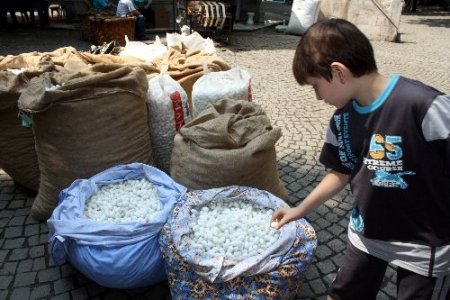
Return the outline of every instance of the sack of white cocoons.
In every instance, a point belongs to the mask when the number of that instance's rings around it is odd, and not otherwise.
[[[108,169],[88,179],[78,179],[60,193],[59,203],[48,220],[50,252],[55,263],[59,265],[67,261],[87,277],[105,287],[124,289],[135,288],[151,285],[167,279],[158,240],[160,231],[166,222],[172,209],[186,191],[184,187],[176,183],[165,173],[153,167],[138,162],[126,165],[119,165]]]
[[[154,162],[157,168],[167,173],[170,173],[170,163],[174,140],[175,135],[181,127],[191,120],[188,104],[188,96],[180,84],[163,71],[162,73],[152,78],[149,82],[149,87],[147,95],[147,105],[149,113],[149,121],[150,137]]]
[[[293,299],[299,292],[304,274],[313,257],[317,244],[315,232],[309,223],[304,219],[289,223],[278,230],[271,228],[271,215],[275,209],[287,206],[281,199],[267,192],[254,188],[238,186],[192,191],[186,194],[174,209],[168,221],[161,231],[160,242],[173,299]]]

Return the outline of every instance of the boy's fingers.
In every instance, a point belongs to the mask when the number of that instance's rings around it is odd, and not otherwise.
[[[288,222],[287,221],[285,218],[283,218],[277,222],[276,228],[279,229]]]
[[[282,216],[282,212],[279,210],[275,211],[272,215],[271,220],[271,222],[278,220],[276,219],[280,219],[280,216]]]

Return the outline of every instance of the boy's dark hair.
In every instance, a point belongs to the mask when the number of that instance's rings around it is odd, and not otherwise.
[[[323,20],[314,24],[305,32],[298,45],[294,56],[293,67],[294,77],[300,85],[307,84],[306,77],[322,77],[331,82],[332,76],[330,64],[334,62],[339,62],[345,65],[352,73],[356,78],[372,72],[377,71],[377,67],[372,46],[370,42],[364,34],[353,24],[343,19],[336,18]]]

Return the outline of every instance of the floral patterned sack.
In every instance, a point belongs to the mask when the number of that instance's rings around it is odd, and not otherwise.
[[[173,300],[202,299],[294,299],[300,290],[303,278],[308,266],[312,259],[317,245],[315,231],[305,219],[301,219],[293,223],[295,235],[293,242],[288,251],[278,257],[279,263],[269,271],[248,275],[248,272],[244,272],[239,276],[235,276],[228,280],[214,283],[197,272],[203,266],[195,265],[192,261],[188,262],[180,253],[177,247],[178,243],[177,235],[177,216],[183,213],[185,206],[200,194],[209,191],[194,191],[187,194],[185,199],[175,207],[169,220],[163,228],[160,237],[160,245],[163,255]],[[236,193],[240,192],[247,194],[257,189],[240,187],[223,188],[228,193]]]

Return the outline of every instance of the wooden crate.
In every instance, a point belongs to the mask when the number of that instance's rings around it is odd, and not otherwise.
[[[133,40],[135,37],[135,31],[136,17],[122,17],[112,16],[90,15],[85,15],[81,21],[82,38],[88,40],[98,45],[101,45],[105,42],[115,41],[122,46],[125,46],[125,35],[127,35],[129,40]]]

